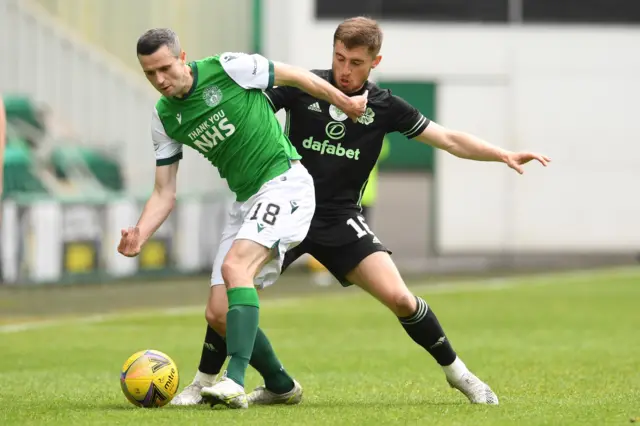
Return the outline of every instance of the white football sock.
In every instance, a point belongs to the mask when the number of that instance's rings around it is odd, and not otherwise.
[[[459,357],[456,356],[456,358],[452,364],[448,366],[442,366],[444,372],[447,378],[450,380],[456,381],[460,379],[468,370],[466,366]]]
[[[195,376],[194,381],[198,382],[202,385],[206,387],[212,386],[215,380],[216,376],[215,374],[208,374],[197,371]]]

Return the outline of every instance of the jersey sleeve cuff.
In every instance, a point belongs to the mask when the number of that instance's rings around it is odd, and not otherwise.
[[[274,86],[275,76],[274,65],[272,61],[268,61],[268,81],[267,88],[271,88]]]
[[[421,117],[412,128],[402,134],[407,138],[410,139],[414,138],[422,133],[426,128],[430,122],[426,117],[422,116]]]
[[[156,162],[156,166],[163,166],[170,165],[182,159],[183,157],[182,151],[168,158],[162,159],[157,159]]]

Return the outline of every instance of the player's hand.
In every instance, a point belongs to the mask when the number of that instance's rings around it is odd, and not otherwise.
[[[349,108],[343,111],[353,122],[357,122],[358,118],[362,116],[365,112],[367,104],[368,90],[367,90],[361,95],[354,96],[349,98]]]
[[[140,235],[140,229],[137,227],[130,227],[127,229],[121,229],[121,239],[118,248],[118,252],[125,256],[130,257],[135,257],[140,253],[142,245]]]
[[[524,174],[524,169],[522,166],[533,160],[537,161],[541,164],[546,167],[551,160],[550,158],[541,154],[530,152],[513,152],[508,154],[505,160],[506,164],[520,174]]]

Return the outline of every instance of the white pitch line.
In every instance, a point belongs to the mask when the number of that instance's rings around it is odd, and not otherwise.
[[[492,291],[512,288],[524,285],[530,286],[561,285],[570,284],[583,281],[587,279],[610,278],[628,278],[640,276],[640,267],[622,267],[620,268],[544,273],[497,278],[486,278],[452,281],[445,281],[411,286],[411,290],[424,291],[430,293],[451,293],[480,291]]]
[[[417,285],[409,287],[414,291],[435,294],[498,291],[525,286],[563,285],[601,277],[614,278],[637,277],[640,273],[640,268],[616,268],[618,269],[583,271],[563,272],[514,277],[478,279]],[[168,316],[186,316],[204,312],[204,305],[167,308],[159,310],[145,310],[137,313],[123,312],[117,312],[77,317],[27,322],[23,323],[0,325],[0,333],[15,333],[65,325],[90,324],[106,322],[112,320],[146,317],[157,315]],[[268,299],[261,301],[261,306],[272,307],[279,307],[298,303],[302,301],[309,300],[309,296],[274,299]],[[320,298],[365,296],[361,291],[344,294],[335,293],[315,295]]]
[[[36,330],[64,325],[76,325],[102,323],[113,320],[142,318],[159,315],[167,317],[173,317],[193,315],[200,313],[204,314],[205,305],[193,305],[170,308],[142,310],[138,312],[118,311],[110,313],[65,318],[0,325],[0,334],[5,333],[14,333],[32,330]],[[261,301],[261,306],[277,307],[303,300],[303,298],[284,298],[282,299],[272,299]]]

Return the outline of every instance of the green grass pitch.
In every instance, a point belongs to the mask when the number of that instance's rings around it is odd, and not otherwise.
[[[429,424],[462,425],[586,425],[625,424],[640,415],[640,272],[629,269],[566,275],[514,278],[483,285],[473,283],[434,287],[420,286],[415,289],[436,311],[455,348],[473,372],[489,383],[500,397],[500,407],[471,406],[462,395],[449,388],[439,367],[409,339],[393,316],[366,295],[349,291],[263,303],[261,324],[288,370],[300,381],[306,391],[302,405],[289,407],[253,407],[243,412],[203,406],[194,408],[172,407],[145,410],[128,404],[119,388],[119,369],[126,358],[137,350],[152,348],[168,353],[177,363],[181,376],[181,389],[192,380],[200,354],[204,323],[202,313],[193,310],[113,315],[94,321],[66,320],[46,327],[20,330],[0,326],[0,425],[58,424],[63,425],[192,425],[196,424],[243,425],[334,425]],[[251,370],[247,378],[247,389],[257,385],[260,378]]]

